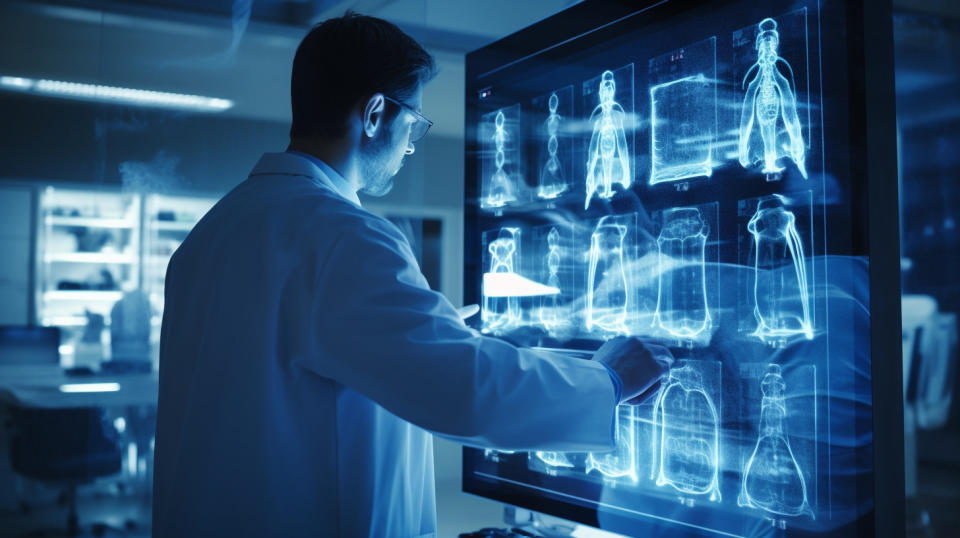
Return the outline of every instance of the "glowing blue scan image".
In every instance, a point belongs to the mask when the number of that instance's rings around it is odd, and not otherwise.
[[[484,331],[497,332],[515,326],[520,322],[521,314],[518,296],[491,292],[486,273],[483,288],[483,307],[481,317]],[[497,238],[489,242],[487,248],[489,255],[489,264],[488,275],[510,276],[516,275],[519,235],[519,228],[502,228]]]
[[[636,420],[634,406],[621,405],[617,407],[616,445],[614,451],[598,453],[588,453],[586,463],[586,470],[588,474],[595,470],[603,476],[609,478],[628,478],[634,482],[638,481],[637,465]]]
[[[538,451],[533,455],[546,465],[550,467],[561,468],[571,468],[575,466],[564,453],[556,452],[548,452]]]
[[[802,335],[809,339],[813,338],[807,272],[803,245],[797,230],[795,214],[785,208],[782,197],[776,195],[760,199],[756,212],[746,227],[754,239],[754,284],[753,295],[755,302],[754,314],[758,323],[754,335],[764,340],[780,340],[796,335]]]
[[[624,257],[627,226],[616,222],[613,216],[606,216],[600,220],[591,236],[588,267],[586,329],[589,333],[599,329],[606,336],[630,333],[626,325],[629,291]]]
[[[649,183],[654,184],[702,176],[711,176],[713,168],[713,130],[716,124],[715,99],[715,84],[701,73],[651,87],[651,141],[652,163]]]
[[[719,488],[719,416],[713,401],[707,392],[701,373],[689,365],[672,369],[667,380],[661,389],[654,407],[653,422],[658,432],[653,438],[654,477],[658,486],[670,485],[679,492],[692,495],[709,495],[710,501],[719,501],[721,496]]]
[[[793,161],[804,178],[808,178],[805,163],[805,145],[797,112],[795,85],[792,68],[786,60],[779,56],[778,50],[780,39],[776,21],[768,17],[759,23],[755,46],[758,58],[745,75],[742,85],[746,90],[742,106],[739,130],[739,162],[746,169],[757,163],[763,163],[762,173],[775,174],[784,170],[777,163],[778,159],[785,157]]]
[[[630,164],[630,151],[627,141],[625,128],[626,114],[622,105],[615,100],[617,90],[613,71],[606,70],[602,73],[597,96],[599,101],[591,113],[589,124],[593,129],[588,148],[588,157],[586,171],[586,182],[585,209],[589,207],[590,202],[594,195],[607,200],[614,195],[614,185],[619,185],[626,189],[632,184],[632,170]]]
[[[718,119],[718,88],[716,70],[716,37],[711,37],[649,59],[649,88],[651,112],[650,119],[651,154],[650,185],[712,175]]]
[[[666,210],[662,216],[662,228],[657,240],[658,250],[658,269],[659,279],[657,305],[653,321],[675,338],[694,338],[710,326],[711,320],[707,299],[705,250],[709,227],[697,207],[684,207]]]
[[[562,289],[559,275],[561,262],[560,247],[560,234],[556,227],[552,227],[547,236],[547,246],[546,265],[548,273],[547,280],[547,286]],[[549,332],[564,322],[564,318],[560,315],[559,294],[546,296],[541,304],[539,315],[541,325]]]
[[[547,199],[552,199],[556,198],[568,189],[563,166],[558,155],[560,147],[558,137],[562,116],[558,113],[559,103],[559,98],[556,92],[550,95],[548,102],[549,115],[545,123],[545,130],[547,135],[546,152],[546,161],[543,165],[541,170],[537,193],[540,198]]]
[[[762,394],[759,437],[743,472],[742,486],[737,505],[760,508],[774,514],[785,516],[814,515],[808,503],[807,488],[803,473],[792,450],[784,424],[787,414],[784,398],[786,386],[779,365],[769,364],[767,373],[760,384]]]
[[[504,170],[505,160],[505,152],[508,135],[505,125],[505,118],[502,111],[498,111],[495,117],[495,124],[494,141],[496,150],[495,157],[495,169],[490,180],[490,188],[486,200],[486,205],[490,207],[501,207],[508,203],[516,200],[515,187],[510,178]]]
[[[502,211],[505,206],[519,204],[522,200],[524,182],[522,178],[523,162],[520,152],[520,119],[521,113],[520,104],[507,106],[483,115],[478,125],[478,140],[480,147],[480,165],[481,189],[479,203],[480,207],[498,213]]]

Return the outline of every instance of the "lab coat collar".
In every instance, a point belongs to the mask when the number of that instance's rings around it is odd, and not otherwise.
[[[343,198],[360,207],[361,203],[356,193],[345,179],[331,167],[318,158],[297,151],[286,151],[288,152],[265,153],[258,162],[251,173],[250,177],[265,175],[284,175],[305,176],[332,190]]]

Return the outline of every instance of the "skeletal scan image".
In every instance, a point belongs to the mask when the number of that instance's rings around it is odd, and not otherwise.
[[[662,228],[657,240],[659,281],[657,307],[653,318],[660,328],[676,338],[694,338],[710,326],[711,320],[707,299],[705,250],[709,227],[699,209],[694,207],[668,209],[662,215]]]
[[[712,175],[717,123],[716,37],[705,40],[651,59],[649,65],[651,116],[651,167],[649,185]]]
[[[759,437],[743,472],[742,486],[737,505],[759,508],[771,513],[784,516],[814,515],[808,503],[807,488],[803,473],[792,450],[784,424],[787,414],[784,397],[786,387],[779,364],[768,364],[768,370],[761,383],[762,394]]]
[[[719,476],[719,414],[712,398],[708,393],[701,373],[691,363],[672,369],[655,403],[653,420],[657,433],[653,439],[654,476],[658,486],[669,485],[680,492],[691,495],[709,495],[710,501],[720,501]]]
[[[480,204],[485,209],[497,210],[507,205],[515,203],[519,200],[519,140],[518,136],[519,124],[519,104],[484,115],[480,123],[480,129],[482,190]]]
[[[600,331],[606,336],[629,334],[626,326],[629,291],[625,262],[625,246],[628,229],[626,225],[618,221],[612,216],[606,216],[599,221],[591,236],[590,243],[587,288],[586,328],[588,332]]]
[[[635,482],[638,480],[637,467],[636,425],[635,406],[621,405],[617,407],[616,446],[615,451],[596,453],[588,453],[586,463],[586,470],[588,474],[595,470],[603,476],[609,478],[628,478]]]
[[[561,255],[560,234],[556,227],[552,227],[548,233],[546,239],[547,246],[546,259],[547,277],[546,284],[561,290],[562,286],[560,279]],[[560,311],[561,306],[559,294],[546,296],[542,301],[538,317],[542,326],[549,332],[565,322],[564,318]]]
[[[608,199],[613,197],[615,184],[627,190],[632,182],[632,169],[630,163],[630,147],[627,142],[626,128],[627,116],[623,106],[615,99],[617,94],[617,83],[613,71],[607,70],[602,73],[596,93],[597,102],[590,116],[589,125],[593,128],[588,147],[586,170],[586,191],[584,208],[588,208],[593,197]],[[632,78],[632,64],[629,74]]]
[[[499,290],[490,289],[494,283],[502,281],[504,276],[508,277],[516,275],[518,266],[518,251],[520,230],[516,228],[502,228],[499,232],[498,236],[487,244],[487,254],[489,261],[487,272],[484,276],[483,291],[483,307],[481,317],[484,331],[496,333],[515,326],[520,322],[521,314],[519,304],[519,294],[512,294]]]
[[[809,339],[813,337],[811,318],[810,289],[808,282],[804,248],[797,228],[795,215],[784,206],[782,197],[776,195],[760,199],[755,213],[746,227],[753,238],[754,270],[755,275],[753,291],[754,309],[757,325],[754,335],[764,340],[780,340],[796,335],[802,335]]]
[[[792,160],[803,177],[807,177],[805,162],[805,145],[797,111],[796,90],[793,71],[789,63],[779,55],[780,34],[777,29],[777,22],[767,17],[758,24],[758,33],[755,41],[756,61],[748,70],[741,85],[746,90],[741,110],[739,130],[739,162],[746,169],[762,162],[762,173],[777,174],[785,169],[777,163],[782,157]]]
[[[561,148],[559,139],[561,122],[565,119],[559,112],[560,98],[557,92],[552,92],[548,99],[548,116],[544,124],[546,139],[544,159],[541,168],[537,192],[538,197],[545,199],[552,199],[556,198],[566,191],[569,186],[565,175],[570,172],[564,170],[564,166],[561,160],[560,152]]]

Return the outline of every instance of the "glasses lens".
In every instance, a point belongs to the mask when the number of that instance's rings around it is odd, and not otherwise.
[[[416,122],[411,125],[410,136],[410,142],[415,142],[423,138],[426,134],[430,127],[430,125],[428,122],[418,118]]]

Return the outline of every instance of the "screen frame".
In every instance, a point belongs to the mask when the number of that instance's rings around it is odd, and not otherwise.
[[[905,531],[901,330],[899,221],[891,216],[899,213],[897,162],[892,0],[839,0],[846,10],[851,154],[863,157],[850,161],[851,193],[851,234],[854,251],[869,258],[870,325],[872,417],[873,493],[874,507],[856,531],[877,536],[902,536]],[[696,0],[648,0],[640,2],[588,0],[466,55],[465,129],[471,125],[471,98],[486,87],[486,77],[543,51],[546,43],[550,49],[660,6],[680,14],[707,2]],[[463,448],[462,491],[528,509],[556,515],[596,527],[597,509],[529,494],[513,492],[470,481],[467,468],[467,448]],[[479,150],[468,132],[465,137],[465,174],[464,231],[465,245],[478,237],[478,183],[471,156]],[[479,277],[480,260],[470,259],[470,248],[464,248],[464,301],[476,300],[474,287]]]

